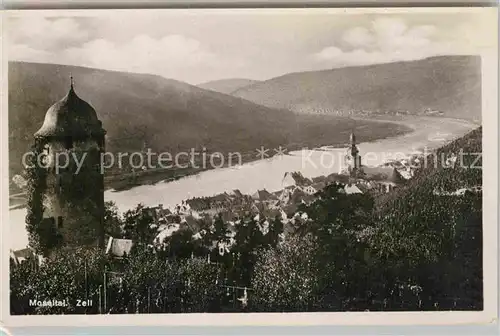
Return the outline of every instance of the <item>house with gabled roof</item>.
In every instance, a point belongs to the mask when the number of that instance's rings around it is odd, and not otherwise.
[[[363,193],[360,189],[356,184],[347,184],[346,186],[345,184],[344,190],[346,194],[354,194]]]
[[[260,202],[264,202],[278,199],[276,196],[265,189],[261,189],[263,190],[259,190],[255,193],[251,195],[252,199],[255,201]]]

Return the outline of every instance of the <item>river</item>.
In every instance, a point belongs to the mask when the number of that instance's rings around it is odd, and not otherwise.
[[[161,182],[154,185],[145,185],[122,191],[107,190],[104,197],[108,201],[114,201],[121,212],[135,207],[139,202],[151,207],[162,203],[165,207],[174,206],[182,201],[193,197],[210,196],[227,191],[238,189],[243,193],[250,194],[260,189],[275,191],[283,188],[282,182],[285,172],[300,171],[305,177],[312,177],[339,172],[343,165],[343,158],[346,152],[346,148],[335,148],[324,147],[314,150],[303,150],[248,163],[241,166],[216,169],[211,170],[170,182]],[[430,117],[406,117],[402,120],[398,121],[410,127],[414,130],[402,136],[384,139],[368,143],[358,144],[363,164],[371,166],[379,165],[390,159],[401,159],[403,155],[434,149],[449,141],[461,136],[479,126],[470,122],[455,119]],[[27,246],[28,241],[24,223],[26,209],[9,210],[9,240],[11,249],[21,249]]]

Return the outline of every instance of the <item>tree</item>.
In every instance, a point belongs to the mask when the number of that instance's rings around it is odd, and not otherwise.
[[[129,210],[125,212],[124,217],[124,235],[126,238],[131,239],[140,244],[148,244],[152,243],[156,232],[150,225],[154,223],[154,218],[152,214],[154,209],[146,207],[142,204],[138,204],[135,209]]]
[[[268,249],[260,251],[252,280],[252,286],[254,293],[251,305],[256,311],[268,311],[275,312],[296,311],[300,312],[314,310],[320,293],[320,284],[319,280],[320,270],[320,263],[315,258],[316,242],[310,234],[304,237],[294,236],[286,240],[274,249]]]
[[[279,215],[277,215],[271,222],[269,226],[269,230],[265,237],[266,241],[269,247],[274,248],[277,246],[280,240],[280,236],[282,235],[284,230],[284,226]]]
[[[206,255],[212,249],[213,245],[212,234],[211,229],[212,231],[212,219],[210,218],[202,218],[198,220],[199,232],[201,236],[201,238],[197,243],[199,247],[200,251],[202,251],[203,255]]]
[[[169,257],[182,258],[190,258],[195,251],[196,245],[192,237],[194,232],[187,228],[176,231],[172,234],[166,241],[168,245]]]
[[[220,311],[220,303],[223,293],[223,288],[221,288],[216,280],[219,278],[219,272],[216,266],[212,264],[208,264],[204,258],[194,258],[192,259],[184,260],[180,262],[178,270],[180,274],[180,278],[184,280],[184,303],[188,308],[188,312],[215,312]]]
[[[218,275],[217,269],[214,265],[208,264],[204,258],[184,259],[178,259],[174,260],[164,259],[152,249],[139,248],[130,257],[123,279],[127,286],[129,294],[127,305],[129,312],[149,313],[158,312],[206,312],[214,308],[215,304],[220,296],[220,289],[216,282]]]
[[[35,308],[29,306],[29,300],[36,297],[36,284],[38,283],[37,270],[37,265],[38,261],[34,258],[30,258],[26,260],[19,265],[16,264],[12,258],[10,258],[10,311],[11,315],[24,314],[32,314]]]
[[[220,243],[228,243],[229,241],[228,236],[230,232],[227,227],[225,222],[224,222],[221,214],[219,213],[216,217],[214,221],[213,227],[214,227],[213,233],[211,234],[211,238],[213,242]]]
[[[424,192],[426,185],[421,185],[422,189],[395,201],[381,216],[379,228],[370,240],[371,249],[376,257],[377,266],[375,270],[384,280],[377,291],[388,300],[388,309],[481,309],[482,301],[482,196],[468,193],[462,196],[439,196]],[[411,286],[421,288],[418,296],[408,290]]]
[[[352,309],[359,306],[358,302],[367,300],[370,292],[369,283],[365,282],[370,273],[370,269],[365,259],[365,252],[369,247],[362,236],[373,228],[372,214],[374,202],[371,196],[363,194],[347,194],[343,192],[343,185],[336,183],[328,186],[317,194],[317,199],[309,205],[302,205],[299,210],[306,213],[308,219],[297,228],[297,235],[302,236],[311,235],[316,242],[315,259],[321,262],[322,271],[319,279],[322,293],[324,309],[339,309],[338,302],[342,303],[341,310]]]
[[[29,314],[46,314],[97,313],[99,297],[98,289],[103,283],[103,273],[105,266],[109,264],[109,260],[102,250],[95,248],[64,248],[53,251],[50,257],[45,260],[42,264],[38,266],[38,260],[27,260],[11,268],[11,308],[15,309],[13,313]],[[66,300],[68,307],[53,306],[35,307],[29,305],[29,300],[48,300],[46,299]],[[78,307],[76,302],[87,298],[92,299],[95,304],[91,307]]]
[[[104,230],[105,234],[109,235],[116,238],[121,238],[123,235],[122,225],[123,225],[122,219],[120,218],[116,204],[111,201],[107,201],[109,202],[105,202],[104,219]]]
[[[238,226],[235,236],[235,244],[231,250],[237,257],[234,263],[233,274],[238,274],[238,276],[235,280],[240,282],[240,285],[245,285],[249,287],[257,254],[257,250],[263,247],[264,242],[263,235],[259,228],[258,224],[253,217],[249,217],[242,220]]]
[[[478,310],[483,308],[482,267],[482,192],[466,192],[462,195],[437,195],[435,191],[453,192],[458,189],[482,186],[482,177],[481,162],[476,162],[477,155],[467,155],[459,157],[455,165],[447,166],[446,159],[460,153],[482,153],[481,127],[462,138],[452,142],[437,150],[436,154],[424,158],[425,166],[421,167],[407,184],[377,202],[377,229],[369,242],[377,265],[373,270],[379,273],[380,285],[376,292],[387,301],[386,309],[399,310],[471,309]],[[410,289],[418,289],[417,294]]]

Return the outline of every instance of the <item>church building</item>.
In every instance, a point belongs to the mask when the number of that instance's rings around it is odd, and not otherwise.
[[[405,180],[396,168],[382,166],[376,167],[364,166],[361,161],[362,157],[356,143],[356,137],[354,133],[351,133],[350,138],[350,144],[346,158],[346,162],[347,168],[343,171],[353,179],[358,179],[368,181],[375,181],[385,186],[387,191],[391,190],[397,185],[405,181]]]
[[[348,153],[346,157],[347,164],[347,168],[349,175],[354,176],[360,175],[362,171],[361,164],[361,155],[359,154],[359,150],[356,144],[356,137],[354,133],[351,133],[350,138],[350,146],[348,150]]]
[[[45,169],[42,194],[43,222],[44,227],[54,230],[62,240],[62,245],[67,246],[96,245],[104,248],[104,179],[101,169],[101,154],[105,149],[105,132],[95,110],[90,104],[78,97],[75,92],[72,77],[69,91],[65,97],[51,106],[46,113],[43,125],[34,135],[36,148],[45,154],[43,168]]]

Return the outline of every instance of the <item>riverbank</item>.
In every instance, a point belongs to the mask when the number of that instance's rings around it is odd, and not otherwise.
[[[283,188],[282,180],[285,172],[298,171],[308,178],[335,173],[340,170],[342,162],[336,162],[332,165],[325,165],[324,158],[331,154],[340,154],[345,153],[345,147],[328,150],[303,150],[291,152],[287,155],[277,156],[267,159],[250,162],[238,167],[214,169],[177,179],[168,183],[157,183],[153,185],[142,185],[122,191],[116,191],[106,190],[105,195],[105,201],[114,201],[121,213],[135,207],[140,203],[149,206],[156,206],[161,204],[165,207],[173,207],[185,200],[195,197],[211,196],[238,188],[243,194],[253,194],[257,190],[277,191]],[[462,136],[471,130],[477,128],[477,125],[449,119],[425,118],[414,118],[408,123],[415,127],[413,131],[400,136],[360,143],[358,146],[362,155],[369,152],[378,153],[388,152],[413,153],[415,149],[424,146],[438,147],[449,141]],[[26,209],[9,210],[8,233],[10,248],[15,249],[23,249],[28,242],[25,226]],[[437,133],[444,133],[447,135],[435,140]]]
[[[346,146],[346,140],[354,129],[360,142],[371,142],[403,135],[415,130],[401,123],[393,123],[389,120],[381,121],[376,120],[372,121],[368,119],[347,118],[343,120],[351,120],[350,124],[353,128],[348,128],[343,124],[341,129],[337,129],[335,125],[332,125],[332,134],[305,134],[303,139],[295,139],[300,141],[291,142],[282,144],[282,148],[285,153],[313,148],[329,147],[342,148]],[[168,183],[176,181],[183,178],[190,177],[212,169],[219,169],[230,168],[230,164],[226,163],[220,167],[216,168],[209,167],[201,162],[197,162],[193,165],[189,166],[189,162],[185,162],[187,167],[181,168],[152,168],[145,170],[124,173],[114,174],[109,173],[105,175],[105,190],[116,192],[124,191],[141,186],[151,186],[161,183]],[[241,164],[244,165],[249,163],[256,162],[264,158],[269,159],[281,154],[278,148],[266,148],[267,150],[263,156],[257,149],[241,153]],[[18,190],[15,191],[16,197],[10,197],[10,210],[17,209],[25,207],[26,200]],[[211,154],[207,152],[207,157]]]
[[[382,124],[374,126],[372,121],[368,119],[364,119],[346,118],[354,121],[354,128],[350,129],[337,130],[332,127],[335,133],[329,136],[319,135],[315,136],[311,135],[299,142],[285,143],[279,146],[286,153],[305,149],[316,148],[333,145],[337,148],[342,148],[346,144],[345,140],[353,130],[355,130],[360,141],[370,142],[400,136],[415,131],[412,127],[407,126],[402,123],[393,123],[389,120],[383,121],[374,121]],[[115,177],[111,176],[105,178],[106,190],[122,191],[143,185],[154,185],[158,183],[167,183],[191,176],[213,169],[231,168],[230,164],[226,163],[216,168],[208,167],[202,162],[195,162],[194,165],[183,168],[161,168],[151,169],[134,173],[122,174]],[[242,165],[258,161],[262,159],[268,159],[284,153],[279,152],[278,148],[274,148],[264,147],[268,150],[263,154],[257,149],[241,153],[241,163]],[[319,140],[313,140],[316,136]],[[209,152],[206,156],[210,156]]]
[[[420,151],[425,147],[432,149],[456,138],[479,126],[472,122],[466,120],[451,118],[412,116],[403,116],[391,119],[386,116],[379,116],[379,118],[368,120],[374,123],[385,125],[389,122],[405,128],[397,128],[391,133],[381,137],[380,128],[374,133],[367,132],[366,126],[361,125],[357,130],[364,133],[362,137],[358,136],[361,143],[359,147],[362,155],[371,152],[377,152],[402,153],[412,154]],[[106,198],[112,200],[120,193],[131,194],[135,204],[125,201],[124,203],[133,207],[142,200],[140,196],[147,188],[164,189],[169,189],[169,185],[175,186],[184,184],[184,180],[188,181],[190,192],[186,193],[186,190],[175,190],[176,193],[185,194],[187,198],[197,195],[198,185],[190,185],[191,181],[201,179],[200,174],[222,173],[234,170],[246,171],[260,162],[288,161],[279,158],[270,150],[268,159],[262,160],[253,153],[245,153],[242,157],[242,166],[232,167],[227,166],[216,169],[191,168],[179,169],[152,169],[144,172],[124,174],[110,178],[106,176]],[[315,146],[309,147],[307,143],[293,144],[287,148],[288,157],[294,156],[299,159],[306,153],[313,151],[313,160],[321,161],[323,159],[317,153],[325,153],[346,148],[350,130],[345,130],[338,133],[336,139],[343,139],[337,143],[319,147]],[[315,169],[314,165],[305,168],[302,164],[297,166],[291,165],[283,171],[305,171],[305,175],[312,177],[330,173],[338,168],[328,167],[321,169]],[[11,201],[10,210],[22,210],[25,206],[25,199],[18,193]],[[369,162],[368,165],[383,165],[385,161],[382,154],[380,162]],[[216,193],[201,191],[206,196],[210,196]],[[234,189],[229,186],[220,192]],[[161,200],[165,196],[161,195],[157,197]],[[256,181],[262,178],[256,175]],[[223,180],[219,185],[226,185]],[[254,192],[256,187],[247,192]],[[244,182],[248,177],[242,176]],[[401,151],[401,146],[406,149]],[[313,148],[312,150],[303,148]],[[267,174],[264,170],[262,174]]]
[[[288,151],[289,155],[274,156],[263,160],[252,160],[240,166],[207,170],[196,174],[182,177],[168,183],[157,183],[153,185],[141,185],[122,191],[114,191],[108,190],[105,194],[105,198],[116,202],[119,209],[125,211],[134,207],[139,203],[152,206],[160,204],[167,206],[174,206],[184,200],[195,197],[211,196],[238,188],[242,193],[251,194],[258,190],[265,189],[269,191],[276,191],[282,189],[282,181],[284,173],[292,171],[299,171],[306,177],[311,178],[340,172],[343,165],[342,158],[344,158],[345,147],[341,146],[334,148],[323,146],[322,150],[302,149],[295,151]],[[455,120],[424,117],[408,118],[407,125],[412,131],[393,137],[362,142],[358,146],[364,162],[367,153],[379,154],[379,162],[371,160],[362,164],[369,165],[381,165],[393,154],[403,153],[410,154],[423,147],[436,147],[463,135],[477,127],[473,124],[460,122]],[[343,144],[348,139],[350,131],[343,135]],[[332,156],[341,159],[334,162],[328,162]],[[446,133],[442,137],[439,133]]]

